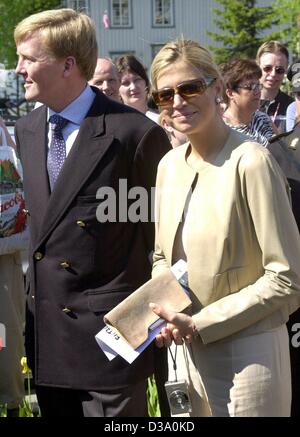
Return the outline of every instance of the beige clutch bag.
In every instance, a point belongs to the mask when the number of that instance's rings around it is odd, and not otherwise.
[[[173,311],[180,312],[187,308],[191,303],[190,299],[171,271],[167,271],[160,274],[156,277],[148,281],[140,287],[108,313],[104,317],[104,322],[117,329],[130,345],[135,349],[145,342],[148,336],[149,327],[160,318],[149,308],[149,303],[153,302]]]

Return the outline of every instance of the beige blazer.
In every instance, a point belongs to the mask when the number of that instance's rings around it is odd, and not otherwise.
[[[197,329],[204,343],[209,343],[236,334],[240,335],[274,328],[287,321],[289,314],[297,309],[300,304],[300,237],[290,205],[289,186],[278,165],[268,151],[257,143],[251,142],[242,134],[232,130],[226,143],[213,164],[202,162],[197,172],[186,163],[187,144],[170,151],[160,162],[157,179],[156,206],[156,240],[154,257],[153,276],[173,263],[174,241],[184,210],[188,205],[184,228],[186,239],[185,249],[188,265],[189,285],[192,291],[193,315]],[[194,188],[191,195],[192,184]]]

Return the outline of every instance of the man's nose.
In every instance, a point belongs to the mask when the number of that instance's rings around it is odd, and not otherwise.
[[[24,73],[24,65],[22,61],[22,60],[19,59],[16,66],[15,70],[16,74],[20,74]]]
[[[102,89],[105,90],[107,90],[109,87],[109,85],[107,81],[103,81],[102,85]]]

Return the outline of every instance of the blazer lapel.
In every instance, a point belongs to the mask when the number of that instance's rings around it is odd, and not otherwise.
[[[175,181],[175,185],[172,185],[170,193],[166,192],[167,198],[165,201],[165,208],[169,209],[170,199],[173,206],[172,211],[172,218],[168,223],[168,233],[170,238],[167,239],[166,258],[172,261],[175,241],[178,229],[182,225],[182,221],[186,212],[185,210],[187,201],[191,192],[192,186],[197,174],[192,168],[187,165],[186,160],[186,155],[189,144],[185,146],[181,146],[179,154],[174,170],[178,176]],[[164,211],[170,217],[169,211]]]
[[[46,121],[47,111],[45,107],[44,107],[39,110],[29,126],[25,128],[24,133],[22,157],[22,165],[27,174],[34,175],[34,177],[26,178],[26,191],[31,194],[28,199],[29,204],[28,205],[30,211],[38,206],[39,210],[39,214],[34,214],[35,226],[31,226],[38,231],[41,227],[48,205],[50,194],[47,170],[46,166],[47,156],[47,136]],[[37,235],[35,235],[33,239],[34,241],[36,239]]]

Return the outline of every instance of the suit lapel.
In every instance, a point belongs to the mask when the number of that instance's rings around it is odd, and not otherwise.
[[[37,247],[41,244],[42,240],[46,238],[56,225],[59,220],[89,177],[109,148],[113,141],[113,136],[103,136],[104,128],[104,111],[99,115],[99,107],[105,109],[105,104],[103,104],[101,97],[97,96],[86,118],[82,123],[77,137],[65,162],[57,180],[48,202],[45,215],[45,220],[43,222]],[[46,175],[47,178],[47,169],[45,169]]]
[[[187,201],[191,192],[192,186],[197,174],[192,168],[187,165],[186,160],[186,154],[189,146],[182,146],[179,151],[179,155],[177,158],[177,164],[174,170],[178,176],[175,181],[175,185],[172,185],[171,192],[167,194],[168,200],[164,201],[167,209],[171,199],[172,199],[171,204],[173,205],[172,214],[172,218],[168,223],[168,232],[170,237],[168,240],[168,245],[166,249],[166,258],[172,261],[176,236],[179,229],[182,225],[182,221],[186,212],[185,210]],[[166,210],[166,215],[170,216],[170,215]]]
[[[25,179],[26,188],[26,192],[31,193],[28,199],[29,205],[28,203],[29,210],[33,210],[38,204],[39,214],[33,214],[35,223],[35,226],[31,227],[38,232],[41,226],[47,207],[50,195],[48,178],[46,166],[47,154],[47,140],[46,119],[47,112],[45,106],[39,110],[29,126],[25,129],[23,141],[24,145],[22,153],[22,165],[26,173],[23,173],[31,175]],[[33,238],[36,239],[36,234]]]

